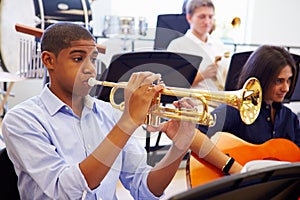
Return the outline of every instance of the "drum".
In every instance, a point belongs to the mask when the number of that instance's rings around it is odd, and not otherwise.
[[[104,37],[109,37],[109,38],[120,35],[134,35],[135,33],[135,19],[134,17],[126,16],[113,16],[108,15],[104,16],[104,27],[102,33]]]
[[[62,21],[70,21],[84,26],[91,31],[92,27],[91,25],[92,17],[92,13],[90,5],[88,0],[33,0],[35,10],[35,14],[40,23],[37,24],[37,28],[45,29],[50,25],[57,22]]]
[[[104,37],[108,37],[109,38],[119,34],[119,17],[117,16],[113,16],[108,15],[104,16],[103,27],[103,29],[102,33]]]
[[[6,71],[6,70],[12,73],[18,73],[20,66],[20,42],[21,38],[25,40],[30,42],[34,41],[34,37],[24,34],[18,33],[15,29],[15,23],[21,23],[30,26],[35,26],[35,22],[34,5],[32,0],[21,0],[23,1],[15,0],[1,0],[0,5],[0,51],[1,53],[3,70]]]
[[[135,19],[134,17],[126,16],[122,16],[120,17],[119,18],[120,32],[119,32],[120,34],[129,35],[134,35],[135,33]]]
[[[17,23],[33,27],[36,27],[44,29],[50,25],[59,21],[67,21],[80,24],[91,30],[92,11],[88,0],[12,0],[1,0],[0,5],[1,12],[0,13],[0,24],[1,28],[0,33],[0,49],[2,60],[3,69],[12,73],[19,73],[26,76],[28,78],[42,77],[43,70],[41,69],[42,65],[40,58],[39,45],[38,40],[33,36],[27,34],[16,32],[15,25]]]
[[[144,36],[148,35],[147,34],[148,26],[148,24],[145,17],[140,17],[139,20],[139,35]]]

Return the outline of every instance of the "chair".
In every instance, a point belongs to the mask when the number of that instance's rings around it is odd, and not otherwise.
[[[248,51],[246,52],[242,52],[233,54],[230,64],[225,84],[224,90],[227,91],[240,89],[241,88],[236,88],[239,77],[240,74],[243,66],[246,62],[250,55],[251,55],[252,51]],[[294,91],[300,91],[300,79],[299,75],[300,61],[300,55],[295,54],[291,53],[295,61],[297,68],[296,76],[297,78],[296,86]],[[300,101],[300,93],[298,92],[294,92],[289,98],[285,99],[285,102],[296,101]]]
[[[236,90],[239,88],[236,88],[240,73],[244,64],[245,64],[252,51],[248,51],[246,52],[236,53],[232,55],[231,61],[229,67],[226,79],[224,90],[227,91]]]
[[[299,186],[300,188],[300,163],[288,164],[275,166],[258,170],[251,171],[243,173],[231,175],[192,189],[174,196],[169,199],[172,200],[189,200],[208,199],[212,200],[235,199],[251,200],[254,199],[268,199],[279,200],[284,199],[295,200],[299,199],[300,195]]]
[[[18,179],[14,169],[13,163],[12,163],[7,154],[6,148],[4,148],[0,150],[0,199],[6,199],[15,200],[19,200],[20,198],[18,189],[17,184],[17,179]]]
[[[186,15],[184,14],[161,14],[163,15],[158,15],[157,19],[157,23],[154,42],[154,50],[166,50],[169,44],[172,40],[184,35],[189,28],[189,24],[187,20],[186,19]]]

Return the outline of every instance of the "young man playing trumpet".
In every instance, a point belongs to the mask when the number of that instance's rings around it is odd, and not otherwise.
[[[50,26],[45,31],[41,39],[42,60],[50,75],[50,83],[45,86],[41,94],[26,101],[16,106],[7,113],[3,121],[3,134],[8,154],[14,165],[18,178],[18,185],[21,199],[116,199],[116,187],[119,179],[127,190],[129,190],[134,199],[158,199],[162,197],[165,189],[171,181],[195,134],[195,123],[176,120],[170,120],[170,127],[165,129],[166,134],[177,135],[173,139],[173,143],[166,155],[155,167],[148,166],[146,162],[146,152],[134,135],[135,130],[143,123],[148,112],[152,99],[164,86],[159,84],[152,87],[152,83],[160,79],[160,75],[149,72],[141,72],[133,74],[124,90],[125,106],[123,113],[115,109],[108,103],[88,96],[91,87],[88,83],[88,79],[96,77],[95,62],[98,54],[95,39],[87,30],[79,25],[68,23],[58,23]],[[213,157],[209,154],[215,164],[221,168],[229,158],[220,152],[215,153]],[[238,172],[241,168],[236,162],[230,172]]]

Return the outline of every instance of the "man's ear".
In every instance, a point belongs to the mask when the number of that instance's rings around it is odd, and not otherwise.
[[[190,14],[186,14],[186,19],[191,26],[191,20],[192,16]]]
[[[43,64],[47,67],[48,70],[53,69],[54,69],[54,63],[56,58],[54,54],[50,52],[46,51],[44,51],[41,56]]]

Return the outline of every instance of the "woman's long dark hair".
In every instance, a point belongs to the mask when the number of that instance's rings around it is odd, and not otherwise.
[[[285,98],[289,99],[293,92],[295,88],[297,71],[295,62],[291,54],[285,49],[283,47],[267,45],[261,46],[252,53],[243,67],[239,79],[238,84],[238,88],[241,88],[248,78],[252,77],[256,77],[260,82],[262,89],[263,97],[265,93],[275,81],[283,68],[288,65],[291,67],[293,75],[291,79],[291,84],[288,92]]]

